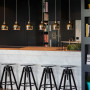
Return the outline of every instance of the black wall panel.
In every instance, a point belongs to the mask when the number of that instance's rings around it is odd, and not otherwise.
[[[43,45],[43,38],[42,31],[39,31],[38,26],[39,25],[41,20],[41,16],[42,12],[41,11],[42,7],[41,2],[43,1],[39,0],[30,0],[31,4],[30,2],[31,8],[31,23],[33,24],[34,28],[34,30],[32,31],[26,31],[25,28],[26,23],[27,25],[28,19],[28,0],[18,0],[18,22],[21,27],[21,31],[13,31],[13,28],[12,28],[15,21],[15,6],[16,0],[6,0],[6,23],[9,27],[9,31],[1,31],[0,29],[0,45],[6,45],[23,46],[38,46]],[[66,19],[66,23],[68,19],[68,0],[61,0],[61,7],[60,4],[60,0],[57,0],[57,20],[60,21],[60,20],[62,21],[61,24],[62,25],[64,26],[61,26],[61,30],[63,30],[61,34],[62,34],[63,40],[66,35],[63,35],[68,31],[65,31],[65,25],[62,24],[67,24],[64,22]],[[80,0],[71,0],[71,16],[72,20],[79,19],[81,19],[80,2]],[[50,21],[54,21],[54,16],[55,18],[54,11],[55,11],[54,8],[54,0],[48,0],[49,2],[49,19]],[[2,25],[3,21],[3,0],[0,0],[0,26]],[[74,31],[73,34],[74,36]],[[67,36],[68,38],[68,33]]]

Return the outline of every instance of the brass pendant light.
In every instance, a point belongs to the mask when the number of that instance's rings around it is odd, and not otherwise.
[[[39,25],[39,30],[43,30],[47,27],[46,26],[43,21],[43,0],[42,1],[42,20],[40,24]]]
[[[17,0],[16,1],[16,19],[15,23],[13,27],[13,30],[20,30],[20,26],[18,25],[17,18]]]
[[[30,22],[30,4],[29,0],[28,1],[28,7],[29,19],[28,24],[26,26],[26,30],[33,30],[33,27]]]
[[[2,27],[1,25],[1,30],[8,30],[8,26],[6,25],[5,18],[5,0],[4,1],[4,21]]]
[[[70,14],[70,0],[69,1],[69,21],[67,25],[67,30],[72,30],[72,26]]]
[[[56,17],[56,0],[55,1],[55,23],[53,25],[53,30],[60,30],[60,26],[57,22]]]

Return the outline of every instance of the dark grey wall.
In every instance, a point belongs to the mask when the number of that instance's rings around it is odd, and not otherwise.
[[[81,20],[81,0],[71,0],[71,18],[73,26],[73,30],[72,31],[68,31],[66,30],[66,26],[68,22],[68,16],[69,8],[68,10],[69,6],[69,2],[68,1],[70,0],[57,0],[57,20],[60,21],[61,21],[61,26],[60,24],[61,30],[61,38],[62,42],[64,40],[69,40],[69,38],[74,38],[75,36],[75,20]],[[50,3],[49,9],[50,13],[49,11],[50,18],[49,16],[50,21],[54,21],[54,15],[55,17],[54,12],[54,6],[53,8],[55,0],[49,0],[49,5]]]
[[[0,45],[8,45],[27,46],[25,45],[34,46],[38,46],[43,45],[43,36],[42,31],[39,31],[38,28],[39,23],[40,25],[41,17],[41,0],[30,0],[31,2],[31,23],[33,24],[34,28],[34,30],[32,31],[26,31],[25,28],[26,23],[27,25],[28,17],[28,12],[27,1],[29,0],[18,0],[18,23],[19,23],[21,27],[21,31],[13,31],[13,28],[12,28],[15,21],[15,1],[17,0],[6,0],[6,22],[9,27],[9,31],[1,31],[0,29]],[[68,18],[68,0],[57,0],[57,20],[60,21],[61,19],[61,30],[62,40],[66,40],[71,34],[73,37],[75,33],[72,31],[68,32],[65,27],[66,27],[67,22]],[[81,19],[81,12],[80,8],[81,10],[80,0],[71,0],[71,16],[72,20],[79,19]],[[54,0],[49,0],[49,19],[50,21],[54,21]],[[3,0],[0,0],[0,26],[3,22]],[[71,33],[70,35],[68,34]],[[60,3],[61,1],[61,5]]]
[[[21,27],[21,31],[13,31],[13,28],[12,28],[15,21],[15,1],[17,0],[6,0],[6,22],[9,27],[9,31],[1,31],[0,29],[0,45],[12,45],[23,46],[27,45],[34,46],[38,45],[39,41],[40,41],[41,43],[42,46],[42,40],[41,42],[40,39],[39,38],[40,35],[39,34],[38,26],[41,20],[41,1],[39,0],[33,1],[35,0],[31,0],[31,23],[33,24],[34,28],[34,30],[32,31],[26,31],[25,28],[26,23],[27,25],[28,19],[28,0],[18,0],[18,23]],[[1,14],[0,12],[0,25],[3,23],[3,4],[3,0],[0,0],[0,11],[1,13],[2,12]]]
[[[69,0],[61,0],[61,4],[62,2],[61,7],[61,38],[62,42],[64,40],[69,40],[71,38],[76,39],[74,38],[75,36],[75,20],[81,20],[81,0],[71,0],[71,20],[73,21],[71,21],[73,25],[73,30],[72,31],[68,31],[66,30],[66,26],[68,22],[68,17],[69,13],[68,15],[69,9],[68,10],[69,4],[68,6],[69,1],[68,3]]]

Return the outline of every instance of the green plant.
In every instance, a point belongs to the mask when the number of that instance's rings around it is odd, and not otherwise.
[[[67,46],[67,50],[81,50],[81,44],[71,44]]]
[[[88,76],[86,80],[86,82],[90,82],[90,76]]]

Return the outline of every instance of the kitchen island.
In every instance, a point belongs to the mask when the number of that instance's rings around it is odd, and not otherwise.
[[[0,63],[17,63],[17,67],[16,65],[15,68],[17,80],[19,82],[20,77],[22,69],[23,68],[19,65],[22,64],[28,64],[26,63],[30,64],[28,63],[32,64],[36,64],[36,66],[34,68],[34,73],[36,73],[35,75],[37,83],[39,86],[40,79],[42,72],[43,68],[39,65],[48,64],[53,64],[58,66],[54,68],[55,77],[56,79],[57,85],[59,85],[62,72],[63,68],[59,67],[62,65],[73,65],[77,67],[73,68],[74,70],[74,74],[76,82],[78,89],[79,90],[81,90],[81,52],[79,51],[71,51],[61,50],[61,48],[59,47],[56,48],[52,47],[51,48],[47,47],[48,48],[42,47],[37,47],[37,50],[36,47],[20,47],[16,48],[14,47],[12,48],[0,48]],[[2,66],[1,70],[2,72],[2,68],[3,68]]]

